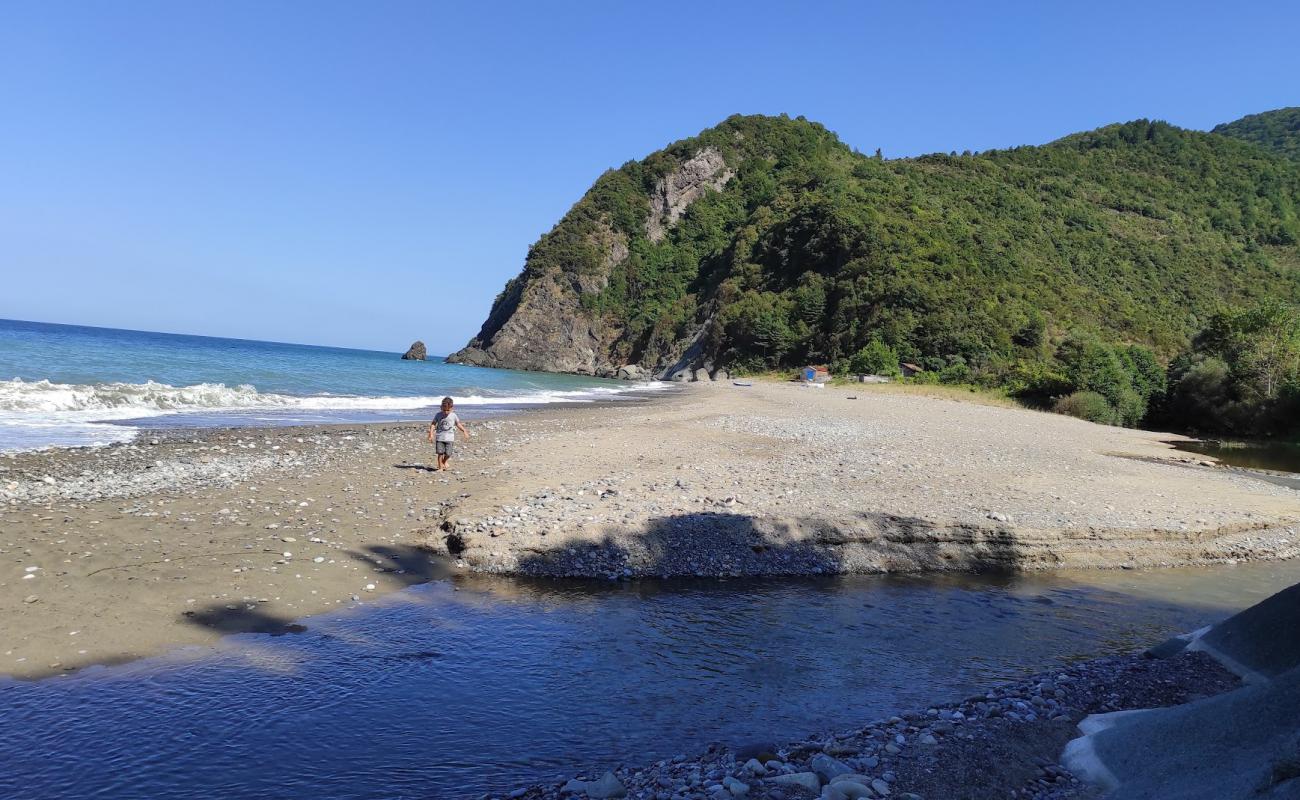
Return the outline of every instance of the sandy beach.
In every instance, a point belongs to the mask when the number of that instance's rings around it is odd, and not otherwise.
[[[1294,491],[1212,466],[1170,448],[1162,434],[1102,427],[1061,416],[883,389],[762,384],[693,384],[638,401],[533,410],[483,421],[464,414],[475,438],[459,444],[450,474],[429,473],[432,451],[419,424],[147,432],[131,444],[0,457],[0,610],[6,622],[0,672],[33,679],[129,659],[239,631],[285,632],[297,619],[458,571],[585,576],[796,574],[954,569],[1154,566],[1289,557],[1300,553],[1300,504]]]

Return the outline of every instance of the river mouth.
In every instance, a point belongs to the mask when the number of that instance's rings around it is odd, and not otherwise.
[[[5,712],[0,719],[0,797],[424,798],[465,797],[698,750],[714,740],[734,745],[791,740],[813,732],[847,728],[903,710],[964,697],[985,687],[1081,658],[1132,650],[1220,619],[1300,579],[1299,561],[1191,569],[1014,575],[853,576],[820,579],[574,583],[466,577],[417,586],[352,610],[303,620],[305,631],[288,637],[251,634],[228,637],[216,648],[186,648],[170,655],[33,683],[0,681]]]

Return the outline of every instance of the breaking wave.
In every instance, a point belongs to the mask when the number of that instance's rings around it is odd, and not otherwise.
[[[300,417],[303,423],[320,422],[319,412],[389,414],[435,408],[443,396],[353,396],[325,394],[298,396],[258,391],[254,386],[205,383],[179,387],[157,382],[129,383],[70,384],[16,379],[0,382],[0,428],[8,432],[0,449],[41,441],[51,444],[99,444],[130,439],[135,431],[127,426],[106,426],[99,423],[172,415],[269,413],[288,423]],[[466,394],[453,393],[458,406],[502,406],[594,401],[613,398],[628,391],[662,388],[664,383],[646,383],[615,387],[596,387],[574,390],[542,390],[494,394],[487,391],[470,389]]]
[[[443,396],[362,396],[318,395],[302,397],[262,392],[247,384],[232,387],[221,383],[204,383],[181,387],[150,381],[145,383],[64,384],[16,379],[0,382],[0,412],[36,414],[49,413],[86,412],[98,419],[117,419],[198,410],[288,409],[297,408],[315,410],[413,410],[436,406]],[[624,393],[633,389],[655,388],[660,384],[637,384],[622,388],[597,387],[579,390],[543,390],[519,394],[492,395],[483,393],[457,396],[456,403],[462,405],[484,405],[539,404],[563,402],[587,402]]]

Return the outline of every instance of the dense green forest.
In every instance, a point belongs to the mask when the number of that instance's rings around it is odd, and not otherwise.
[[[1126,426],[1147,422],[1266,435],[1287,427],[1286,404],[1297,393],[1295,354],[1283,355],[1276,383],[1258,385],[1248,361],[1254,336],[1295,349],[1296,320],[1285,304],[1300,300],[1300,165],[1284,156],[1300,152],[1295,109],[1245,118],[1208,134],[1141,119],[1075,135],[1041,146],[892,160],[853,151],[821,125],[800,118],[741,116],[605,174],[557,226],[531,249],[524,272],[500,296],[479,339],[486,342],[517,305],[528,282],[548,274],[571,278],[582,311],[618,329],[610,362],[668,365],[697,332],[704,361],[738,370],[782,368],[815,361],[840,371],[888,367],[899,359],[923,365],[931,379],[1002,387],[1040,405]],[[664,239],[652,241],[645,230],[652,194],[676,168],[706,147],[718,150],[735,177],[694,201]],[[625,259],[608,258],[611,234],[628,244]],[[1197,404],[1192,395],[1214,388],[1217,400]]]
[[[1300,160],[1300,107],[1292,107],[1264,113],[1251,115],[1236,121],[1219,125],[1213,129],[1213,133],[1229,136],[1254,143],[1266,149],[1294,160]]]

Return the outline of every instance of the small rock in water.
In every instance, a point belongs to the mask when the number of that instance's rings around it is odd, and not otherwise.
[[[23,602],[26,604],[31,604],[39,601],[39,597],[36,595],[30,595],[25,597]]]
[[[376,587],[374,583],[369,583],[365,585],[365,591],[370,592],[374,591]]]

